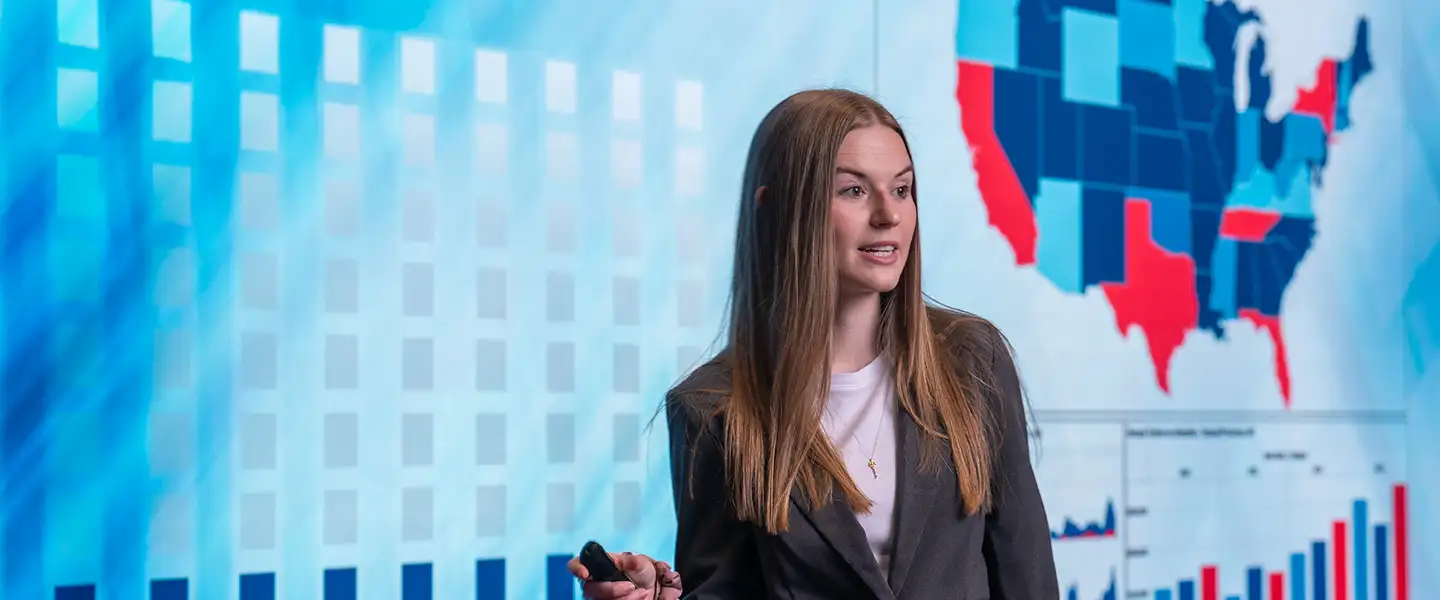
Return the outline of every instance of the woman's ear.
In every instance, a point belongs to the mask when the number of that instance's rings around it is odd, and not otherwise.
[[[766,189],[766,186],[762,185],[757,188],[754,194],[754,201],[757,206],[761,203],[762,198],[763,194]]]

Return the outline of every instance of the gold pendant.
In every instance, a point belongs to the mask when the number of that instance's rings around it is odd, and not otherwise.
[[[867,461],[867,465],[872,472],[873,477],[878,479],[878,472],[876,468],[877,464],[872,458]]]

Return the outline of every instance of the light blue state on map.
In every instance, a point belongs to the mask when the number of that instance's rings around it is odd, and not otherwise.
[[[1237,183],[1226,202],[1226,206],[1232,208],[1250,208],[1277,212],[1285,216],[1313,218],[1310,178],[1308,170],[1297,171],[1292,175],[1290,183],[1282,188],[1277,187],[1275,175],[1262,169],[1255,169],[1248,180],[1242,183]],[[1288,189],[1288,195],[1280,196],[1279,189]]]
[[[1146,0],[1118,0],[1117,7],[1120,26],[1120,58],[1123,66],[1152,72],[1174,81],[1176,69],[1175,19],[1172,10],[1166,5]]]
[[[1283,196],[1288,195],[1296,173],[1303,173],[1307,175],[1304,185],[1309,186],[1308,176],[1312,170],[1317,170],[1326,158],[1326,134],[1323,123],[1316,116],[1299,114],[1289,114],[1283,119],[1284,144],[1281,156],[1276,166],[1277,194]]]
[[[1205,16],[1209,6],[1209,0],[1174,0],[1172,10],[1174,26],[1174,59],[1177,64],[1208,70],[1213,69],[1213,59],[1205,43],[1204,26]]]
[[[1070,101],[1114,107],[1120,106],[1120,48],[1118,20],[1114,17],[1066,7],[1063,12],[1062,24],[1063,60],[1063,96]]]
[[[1037,250],[1037,270],[1064,292],[1083,293],[1082,271],[1083,257],[1083,209],[1080,183],[1072,181],[1052,179],[1041,179],[1035,205],[1038,229]]]
[[[1236,116],[1236,137],[1235,186],[1225,204],[1230,207],[1243,207],[1277,212],[1285,216],[1313,218],[1312,206],[1311,175],[1314,165],[1320,164],[1325,158],[1325,135],[1322,122],[1311,115],[1288,114],[1283,120],[1284,145],[1274,173],[1266,169],[1260,159],[1260,128],[1263,115],[1259,109],[1249,109]]]
[[[1290,176],[1290,183],[1283,187],[1276,186],[1273,174],[1258,167],[1244,183],[1237,183],[1235,188],[1225,200],[1225,206],[1235,209],[1247,209],[1270,210],[1288,217],[1305,217],[1312,220],[1315,215],[1310,208],[1310,174],[1308,170],[1300,170]],[[1281,189],[1289,191],[1285,196],[1280,196]]]
[[[1016,10],[1019,0],[985,0],[981,1],[964,1],[959,3],[958,18],[960,25],[956,27],[955,38],[957,58],[974,61],[1012,70],[1018,66],[1018,31]]]

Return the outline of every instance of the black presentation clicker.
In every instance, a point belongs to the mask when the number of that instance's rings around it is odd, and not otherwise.
[[[630,581],[629,577],[616,565],[602,546],[594,541],[589,541],[584,546],[579,555],[580,563],[588,569],[590,581],[613,582]]]

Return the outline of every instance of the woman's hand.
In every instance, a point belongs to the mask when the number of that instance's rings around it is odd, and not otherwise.
[[[679,574],[669,568],[666,563],[654,560],[644,555],[625,553],[609,553],[610,558],[630,578],[631,582],[610,582],[590,581],[588,571],[575,556],[567,564],[568,570],[582,582],[583,597],[592,600],[678,600],[682,590]]]

